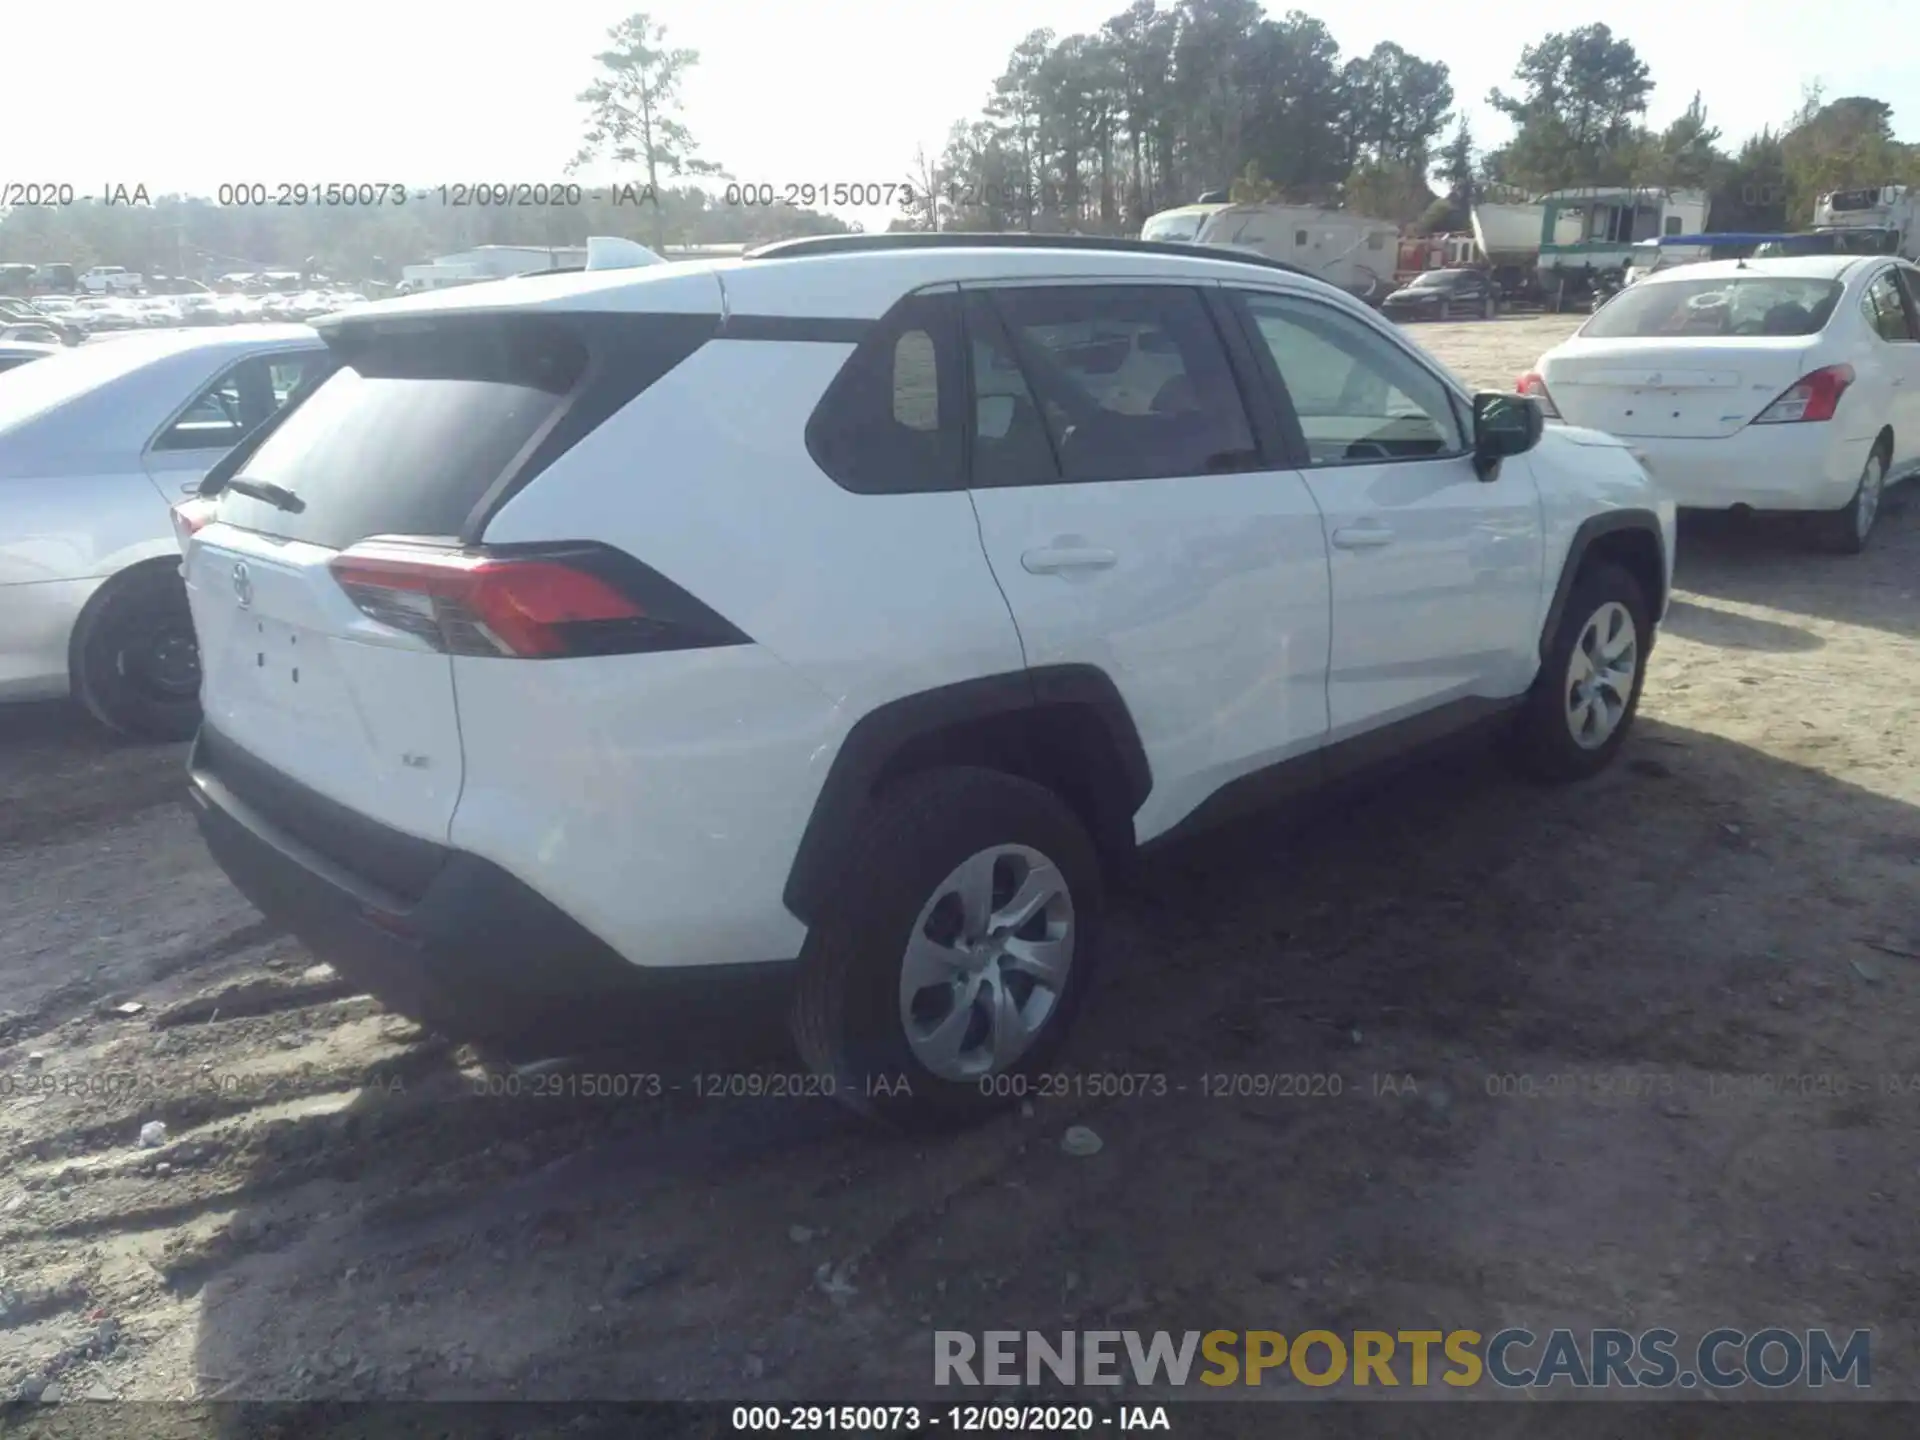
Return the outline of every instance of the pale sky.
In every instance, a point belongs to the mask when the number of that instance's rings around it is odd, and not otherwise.
[[[6,80],[0,88],[0,182],[58,181],[90,194],[112,184],[212,194],[221,182],[493,181],[559,179],[583,129],[576,93],[589,81],[607,28],[635,7],[620,0],[429,4],[416,0],[325,0],[307,5],[198,0],[97,0],[76,10],[37,0],[5,5]],[[1014,43],[1040,25],[1062,34],[1093,29],[1122,7],[1118,0],[859,0],[654,0],[648,10],[668,26],[669,41],[702,54],[685,90],[685,116],[706,154],[743,181],[839,183],[906,180],[917,143],[936,151],[953,120],[975,115]],[[1657,83],[1649,119],[1664,124],[1701,88],[1712,118],[1733,141],[1794,111],[1804,81],[1822,80],[1829,96],[1868,93],[1892,102],[1901,139],[1920,140],[1920,55],[1912,0],[1695,0],[1622,8],[1575,0],[1317,0],[1297,2],[1326,21],[1347,55],[1388,39],[1445,64],[1481,145],[1503,139],[1507,127],[1483,102],[1490,86],[1507,86],[1523,42],[1603,17],[1636,45]],[[854,212],[846,218],[883,223],[887,212]]]

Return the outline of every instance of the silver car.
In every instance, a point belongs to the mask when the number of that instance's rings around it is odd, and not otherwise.
[[[198,656],[178,567],[179,551],[169,512],[239,440],[283,406],[301,381],[316,378],[329,362],[319,337],[304,324],[158,333],[91,343],[0,373],[0,701],[73,696],[114,730],[156,738],[187,738],[198,724]]]
[[[0,373],[16,366],[62,353],[64,347],[57,343],[48,344],[19,341],[10,341],[0,338]]]

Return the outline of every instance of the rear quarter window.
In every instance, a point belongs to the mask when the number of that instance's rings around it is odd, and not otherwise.
[[[960,395],[960,353],[956,295],[946,293],[910,296],[897,305],[857,347],[829,385],[809,421],[806,439],[815,463],[843,488],[858,494],[920,493],[963,488]]]

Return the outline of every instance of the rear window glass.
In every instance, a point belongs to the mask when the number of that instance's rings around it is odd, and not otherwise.
[[[1623,290],[1594,315],[1579,332],[1585,338],[1644,338],[1678,336],[1806,336],[1823,329],[1841,298],[1842,286],[1837,282],[1809,277],[1769,276],[1738,276],[1641,283]]]
[[[345,332],[334,344],[342,364],[243,465],[239,477],[280,487],[299,498],[297,511],[227,489],[219,495],[218,519],[260,533],[341,549],[374,535],[458,536],[479,503],[557,416],[585,367],[587,349],[558,326],[527,317],[473,317],[410,331]]]

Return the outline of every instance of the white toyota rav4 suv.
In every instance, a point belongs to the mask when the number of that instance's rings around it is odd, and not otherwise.
[[[1362,304],[1290,267],[1177,245],[928,234],[786,241],[740,259],[512,280],[376,305],[319,322],[341,368],[227,460],[178,518],[205,680],[190,782],[208,845],[241,890],[339,969],[406,1014],[524,1061],[631,1040],[638,1016],[778,996],[824,1092],[902,1122],[953,1122],[988,1107],[1055,1052],[1097,964],[1104,873],[1142,846],[1489,721],[1533,774],[1577,779],[1609,763],[1629,727],[1670,583],[1675,518],[1629,450],[1602,434],[1543,426],[1532,399],[1468,391]]]

